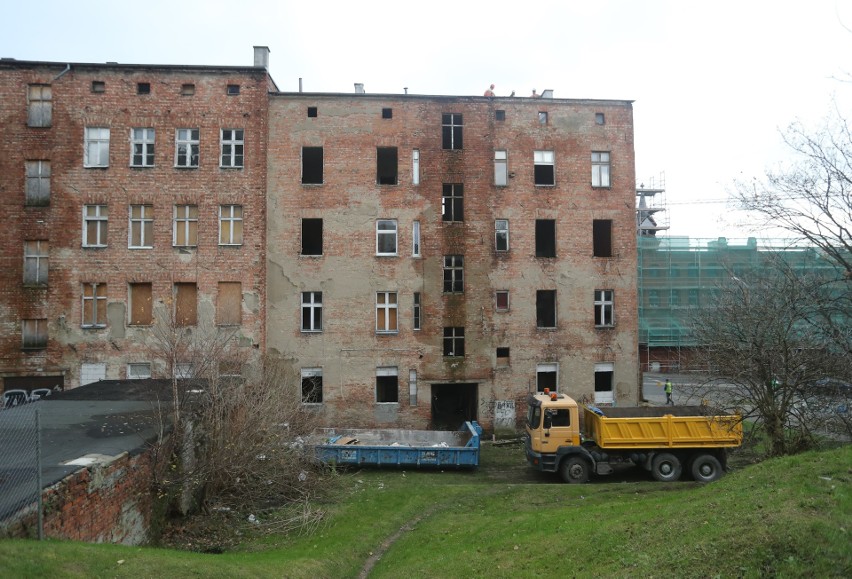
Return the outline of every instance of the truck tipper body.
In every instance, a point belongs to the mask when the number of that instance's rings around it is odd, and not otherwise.
[[[386,429],[349,429],[333,428],[319,429],[312,434],[309,443],[314,446],[317,457],[324,462],[339,465],[376,466],[399,466],[411,468],[473,468],[478,466],[482,428],[474,421],[468,421],[457,431],[441,431]]]
[[[684,472],[697,481],[710,482],[722,476],[726,467],[727,449],[740,446],[742,439],[741,417],[736,415],[714,415],[704,406],[624,407],[599,408],[580,405],[570,396],[548,392],[529,395],[525,442],[527,459],[536,469],[558,473],[566,483],[584,483],[593,475],[607,475],[624,466],[638,466],[650,472],[655,479],[662,481],[677,481]]]

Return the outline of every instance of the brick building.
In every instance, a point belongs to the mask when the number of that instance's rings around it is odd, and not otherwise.
[[[264,349],[266,162],[268,93],[277,89],[266,71],[268,49],[256,47],[254,66],[230,67],[52,63],[0,59],[0,124],[5,132],[0,147],[0,199],[6,223],[0,232],[0,373],[4,388],[72,387],[102,378],[120,379],[189,371],[185,368],[158,368],[151,356],[153,323],[159,310],[173,316],[177,326],[228,327],[248,353]]]
[[[503,98],[365,94],[358,85],[354,94],[277,93],[270,96],[269,115],[267,329],[267,349],[295,361],[301,371],[303,402],[316,409],[322,422],[351,425],[456,426],[461,419],[476,419],[494,428],[513,428],[523,413],[526,392],[547,387],[602,404],[635,404],[638,398],[637,280],[632,102],[543,98]]]

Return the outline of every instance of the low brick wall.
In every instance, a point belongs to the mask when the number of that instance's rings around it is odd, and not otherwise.
[[[149,448],[135,454],[123,453],[110,462],[84,467],[43,491],[43,528],[45,537],[90,542],[106,542],[130,545],[146,544],[152,540],[152,521],[155,499],[152,487],[154,462],[154,451]],[[38,514],[34,505],[4,523],[0,534],[9,537],[34,538],[38,536]]]

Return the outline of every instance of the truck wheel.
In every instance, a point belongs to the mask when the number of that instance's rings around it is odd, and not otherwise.
[[[682,466],[680,461],[675,455],[668,453],[660,453],[654,457],[651,470],[653,478],[662,482],[669,482],[678,480],[682,472]]]
[[[697,456],[692,462],[691,467],[691,472],[692,476],[695,481],[707,483],[712,482],[721,478],[723,471],[721,464],[717,458],[708,454]]]
[[[590,466],[587,460],[578,456],[570,456],[561,461],[559,470],[562,480],[567,483],[575,484],[579,484],[588,482],[590,474]]]

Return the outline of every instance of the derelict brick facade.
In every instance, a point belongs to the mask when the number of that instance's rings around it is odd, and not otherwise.
[[[0,232],[0,373],[7,388],[22,383],[17,378],[56,380],[68,387],[80,385],[82,364],[105,365],[105,378],[126,378],[128,364],[151,362],[152,325],[129,324],[128,283],[150,283],[154,310],[173,308],[173,283],[196,283],[198,323],[213,325],[219,282],[241,282],[239,341],[248,351],[260,352],[264,349],[266,124],[267,94],[274,86],[264,67],[207,67],[31,63],[4,59],[0,64],[0,126],[4,127],[0,150],[0,197],[6,225]],[[24,243],[33,239],[49,243],[47,286],[24,287]],[[50,161],[49,203],[29,207],[25,201],[27,161]],[[197,205],[197,247],[173,248],[174,205]],[[83,214],[85,205],[99,205],[108,208],[107,237],[103,247],[83,247]],[[103,327],[83,328],[83,284],[106,284],[106,312]],[[149,205],[153,221],[151,249],[129,249],[130,205]],[[84,167],[84,133],[87,127],[109,128],[108,167]],[[239,245],[219,245],[219,206],[239,205],[243,212],[243,240]],[[244,167],[220,168],[220,129],[244,129]],[[52,118],[47,127],[28,127],[28,88],[32,85],[49,86]],[[176,168],[176,129],[199,129],[199,160],[197,168]],[[131,129],[154,129],[153,167],[131,167]],[[45,348],[22,349],[22,320],[45,320],[48,338]],[[156,378],[168,370],[155,364],[151,371]],[[228,85],[239,86],[239,94],[227,94]]]
[[[555,387],[578,398],[601,403],[634,404],[638,401],[635,198],[632,104],[626,101],[390,95],[272,94],[269,115],[267,346],[314,375],[322,375],[322,403],[313,405],[322,423],[352,426],[455,427],[458,420],[476,418],[488,427],[512,427],[523,417],[525,395],[555,373]],[[398,324],[391,333],[377,332],[377,292],[396,292]],[[444,183],[463,183],[463,220],[445,221],[441,214]],[[302,292],[322,292],[322,331],[303,331]],[[377,148],[397,148],[398,184],[377,184]],[[322,184],[301,183],[303,147],[322,147]],[[537,328],[537,290],[556,290],[556,328]],[[463,255],[464,292],[444,292],[444,255]],[[322,219],[322,255],[302,255],[303,219]],[[614,291],[614,325],[595,326],[594,297],[596,288]],[[555,221],[555,257],[536,257],[536,220]],[[377,220],[397,221],[397,255],[377,255]],[[593,257],[593,220],[612,220],[611,257]],[[534,151],[553,151],[556,184],[535,186]],[[442,122],[447,114],[461,115],[463,146],[459,151],[443,149]],[[591,152],[610,153],[610,187],[592,187]],[[444,328],[464,328],[464,356],[445,355]],[[383,403],[386,392],[377,385],[377,374],[397,373],[398,400]],[[509,252],[495,251],[495,220],[509,221]],[[495,150],[507,152],[508,185],[495,186]],[[414,292],[422,296],[421,329],[413,329]],[[496,311],[495,291],[509,291],[509,311]],[[413,222],[420,222],[421,255],[412,256]],[[414,151],[419,152],[419,184],[414,184]],[[497,358],[497,348],[508,348],[509,357]]]

